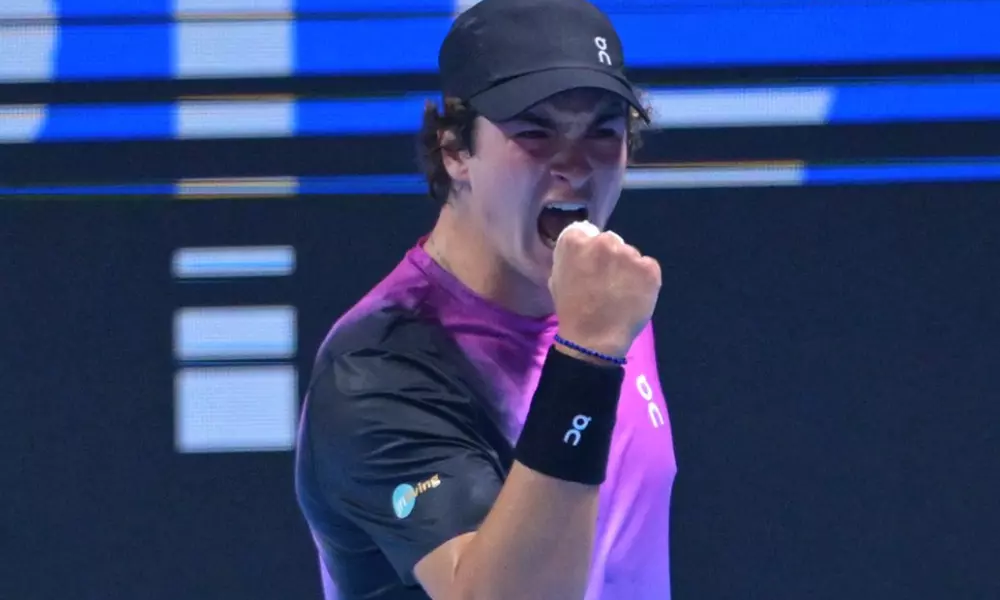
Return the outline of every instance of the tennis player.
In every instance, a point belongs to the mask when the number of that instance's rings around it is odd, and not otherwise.
[[[431,195],[442,203],[438,220],[430,235],[418,241],[391,273],[336,322],[318,354],[302,416],[296,461],[297,496],[318,550],[326,597],[359,600],[545,599],[666,600],[670,597],[668,539],[671,489],[676,470],[670,425],[658,378],[651,319],[662,282],[658,263],[604,228],[618,200],[636,127],[648,116],[623,72],[623,47],[608,17],[586,0],[484,0],[458,17],[443,43],[439,56],[444,102],[428,108],[424,118],[425,159]]]

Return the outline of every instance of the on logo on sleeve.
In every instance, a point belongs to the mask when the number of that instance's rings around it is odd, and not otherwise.
[[[645,374],[640,374],[636,380],[636,387],[642,399],[647,402],[647,409],[649,418],[653,428],[658,428],[664,425],[665,421],[662,413],[659,407],[654,400],[654,391]]]
[[[431,489],[438,487],[441,483],[439,475],[435,474],[429,479],[419,483],[415,486],[410,484],[401,484],[396,487],[392,496],[392,504],[394,512],[398,519],[403,519],[410,515],[414,508],[418,496]]]

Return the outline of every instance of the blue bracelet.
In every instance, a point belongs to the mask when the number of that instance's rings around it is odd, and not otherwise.
[[[589,356],[591,356],[610,362],[617,365],[624,365],[627,363],[627,359],[623,357],[620,358],[609,355],[581,346],[562,337],[557,333],[554,338],[554,341],[560,344]]]

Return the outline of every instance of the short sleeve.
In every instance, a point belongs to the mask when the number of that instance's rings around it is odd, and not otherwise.
[[[477,529],[490,511],[504,480],[503,464],[484,430],[483,416],[478,413],[473,391],[452,372],[453,368],[430,355],[407,354],[377,349],[352,352],[333,357],[313,380],[307,398],[303,424],[311,457],[312,477],[324,502],[369,535],[406,585],[416,584],[412,570],[420,559],[449,539]]]

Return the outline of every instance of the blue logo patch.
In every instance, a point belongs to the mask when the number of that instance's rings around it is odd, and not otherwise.
[[[414,508],[417,497],[422,494],[441,485],[440,475],[436,474],[430,478],[415,485],[405,484],[398,485],[393,492],[392,499],[393,510],[398,519],[403,519],[410,515]]]
[[[392,497],[392,503],[394,512],[398,519],[403,519],[410,515],[414,507],[417,494],[416,488],[409,484],[401,484],[395,488]]]

